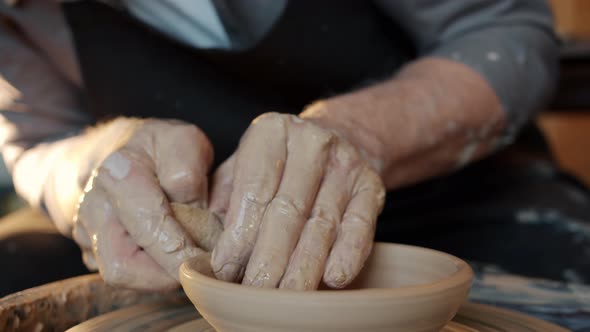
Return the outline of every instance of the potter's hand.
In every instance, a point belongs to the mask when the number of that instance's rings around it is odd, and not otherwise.
[[[146,120],[129,129],[128,138],[117,150],[109,155],[94,172],[82,197],[74,226],[74,238],[83,249],[85,261],[90,268],[97,269],[108,284],[143,289],[166,289],[177,286],[178,266],[188,258],[203,254],[173,217],[169,202],[176,202],[204,206],[207,199],[207,172],[212,159],[212,147],[202,132],[194,126],[176,121]]]
[[[277,287],[302,290],[316,289],[322,278],[330,287],[343,287],[351,282],[361,269],[372,247],[376,219],[384,202],[384,187],[379,177],[360,156],[354,147],[331,132],[293,115],[269,113],[256,119],[245,134],[235,155],[220,167],[214,179],[211,208],[219,210],[226,206],[225,228],[212,254],[212,266],[218,278],[236,282],[243,276],[242,284],[270,288]]]

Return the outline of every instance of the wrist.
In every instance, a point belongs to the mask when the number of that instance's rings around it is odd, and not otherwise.
[[[312,122],[321,127],[332,131],[353,145],[374,170],[381,176],[386,166],[386,160],[384,152],[384,145],[373,131],[365,126],[362,122],[358,121],[358,117],[352,116],[355,112],[351,112],[349,105],[336,99],[329,99],[315,102],[307,107],[300,115],[300,117]]]
[[[55,142],[55,152],[63,151],[57,162],[54,166],[51,175],[47,180],[44,191],[44,206],[61,233],[67,236],[71,235],[73,220],[77,212],[78,202],[93,171],[108,155],[122,146],[129,138],[141,121],[137,119],[127,118],[117,118],[107,123],[90,128],[79,135],[60,142]],[[56,147],[62,145],[62,150]]]
[[[478,73],[464,65],[447,60],[428,58],[409,63],[392,78],[368,87],[333,97],[310,105],[300,116],[340,133],[359,149],[366,152],[388,189],[394,189],[450,172],[489,153],[505,123],[505,115],[500,102],[492,89]]]

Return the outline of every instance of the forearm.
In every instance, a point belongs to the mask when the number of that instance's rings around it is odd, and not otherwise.
[[[505,124],[505,115],[499,100],[484,78],[467,66],[453,61],[435,58],[425,58],[406,65],[394,78],[366,88],[324,100],[309,107],[301,116],[311,118],[320,125],[334,129],[366,153],[369,160],[380,173],[388,189],[393,189],[452,171],[491,152]]]
[[[125,140],[139,120],[120,118],[94,128],[88,129],[78,135],[53,142],[40,144],[23,152],[16,162],[13,167],[13,178],[16,190],[23,197],[32,205],[44,207],[62,234],[71,236],[71,229],[79,198],[93,169],[109,154],[120,146]]]

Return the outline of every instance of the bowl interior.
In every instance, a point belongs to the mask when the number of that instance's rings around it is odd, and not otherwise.
[[[331,293],[353,291],[368,289],[389,289],[406,293],[425,286],[430,286],[424,291],[432,291],[436,288],[442,289],[463,283],[472,277],[472,272],[467,263],[453,256],[437,251],[419,247],[387,243],[375,243],[372,253],[361,272],[352,284],[345,288],[340,290],[329,289],[326,285],[321,285],[318,293]],[[235,284],[220,281],[198,272],[202,266],[202,262],[195,260],[184,263],[180,271],[186,281],[192,283],[198,283],[204,286],[218,288],[233,288],[240,291],[250,291],[255,289]],[[268,291],[278,292],[277,290],[257,289],[257,293]]]
[[[394,288],[401,288],[434,284],[445,280],[456,274],[461,270],[468,267],[465,262],[453,256],[441,252],[419,247],[392,244],[376,243],[372,253],[360,274],[347,289]],[[322,289],[328,288],[322,285]]]

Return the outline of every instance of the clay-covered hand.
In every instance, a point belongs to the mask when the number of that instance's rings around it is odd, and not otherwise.
[[[126,140],[95,169],[82,197],[74,225],[74,238],[83,249],[84,260],[91,269],[97,269],[108,284],[133,288],[156,290],[169,289],[177,286],[178,267],[186,259],[204,254],[194,243],[174,217],[169,202],[176,202],[205,207],[208,193],[207,174],[213,156],[212,145],[198,127],[177,121],[146,120],[130,127]]]
[[[212,254],[212,268],[218,278],[229,281],[238,281],[256,287],[308,290],[316,289],[322,279],[330,287],[343,287],[350,283],[360,271],[372,248],[376,220],[384,201],[384,187],[379,176],[360,155],[356,148],[332,132],[294,115],[267,113],[255,119],[245,134],[236,153],[221,166],[214,177],[211,204],[213,210],[225,216],[224,230]]]

